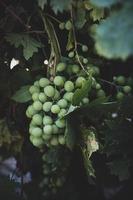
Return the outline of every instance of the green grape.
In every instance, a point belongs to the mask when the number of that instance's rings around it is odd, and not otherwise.
[[[59,137],[53,136],[50,141],[50,143],[52,146],[56,146],[59,145],[58,138]]]
[[[32,94],[32,99],[33,101],[37,101],[39,97],[39,93],[36,92]]]
[[[26,111],[26,116],[29,118],[33,117],[29,114],[28,108]]]
[[[58,121],[57,119],[55,123],[58,128],[63,128],[67,125],[66,124],[64,119],[58,119]]]
[[[42,134],[42,129],[38,127],[34,127],[33,129],[32,127],[31,134],[32,136],[36,137],[40,137]]]
[[[37,147],[42,147],[43,143],[44,144],[42,139],[40,138],[34,137],[32,140],[33,145]]]
[[[59,24],[59,28],[62,30],[66,29],[65,28],[65,23],[63,22]]]
[[[54,87],[49,85],[50,86],[46,86],[44,89],[44,94],[45,92],[46,96],[50,97],[54,97],[55,93],[55,91]]]
[[[73,66],[72,64],[72,72],[77,74],[78,72],[79,74],[80,69],[79,65],[74,64]]]
[[[88,47],[86,45],[82,45],[82,50],[83,52],[87,52],[88,51]]]
[[[116,82],[120,85],[124,85],[126,81],[125,77],[121,75],[116,78]]]
[[[54,79],[54,84],[57,86],[63,86],[64,84],[64,78],[63,80],[62,76],[56,76]]]
[[[43,124],[46,125],[51,125],[53,123],[53,119],[49,116],[45,115],[43,119]]]
[[[52,134],[43,134],[42,137],[45,141],[50,140],[52,138]]]
[[[83,58],[83,63],[86,64],[88,63],[88,59],[87,58]]]
[[[56,103],[58,104],[60,108],[66,108],[68,105],[67,101],[65,99],[61,99]]]
[[[74,93],[70,92],[66,92],[63,97],[64,99],[70,102],[72,102],[72,100]]]
[[[54,124],[52,125],[53,133],[54,134],[58,134],[59,130],[59,128]]]
[[[86,79],[83,77],[81,76],[76,79],[75,86],[81,88],[79,87],[83,87],[81,86],[85,83]]]
[[[70,20],[68,20],[65,24],[65,29],[67,30],[71,30],[72,28],[72,24]]]
[[[60,107],[57,105],[52,105],[51,110],[52,113],[57,114],[60,112]]]
[[[45,112],[49,112],[50,111],[52,106],[52,102],[45,102],[43,105],[43,109]]]
[[[58,138],[59,144],[64,145],[65,145],[65,137],[63,135],[59,135]]]
[[[35,114],[33,117],[32,121],[33,119],[33,122],[37,125],[42,125],[43,120],[41,115],[39,114]]]
[[[42,104],[40,101],[35,101],[33,104],[33,108],[37,111],[43,110],[42,109],[43,105]]]
[[[45,175],[49,175],[51,171],[47,165],[46,165],[43,170],[43,174]]]
[[[132,89],[130,86],[127,85],[123,87],[123,91],[126,93],[130,93]]]
[[[59,113],[58,112],[58,117],[61,118],[63,118],[67,112],[65,109],[61,109]]]
[[[60,98],[60,94],[58,90],[55,89],[55,96],[54,94],[53,100],[58,100]]]
[[[118,92],[116,96],[117,100],[122,100],[124,98],[124,94],[122,92]]]
[[[56,67],[56,71],[61,72],[65,70],[66,68],[66,63],[60,62],[62,63],[59,63]]]
[[[47,97],[42,91],[39,95],[39,97],[38,97],[40,101],[44,103],[45,101],[46,103]]]
[[[72,52],[69,52],[68,56],[69,58],[73,58],[75,54],[74,51],[70,51]]]
[[[35,113],[36,115],[36,112],[32,105],[30,105],[29,107],[28,105],[27,111],[30,117],[32,117]]]
[[[47,160],[47,154],[43,154],[42,159],[45,163]]]
[[[105,97],[105,93],[104,90],[101,89],[97,91],[97,97]]]
[[[39,86],[39,81],[35,81],[34,83],[34,87],[35,86],[39,87],[40,85]]]
[[[45,125],[43,128],[44,134],[51,135],[52,133],[52,125]]]
[[[33,87],[32,85],[29,89],[29,91],[31,94],[35,93],[39,93],[39,91],[40,91],[38,87],[33,85]]]
[[[130,84],[128,85],[133,86],[133,78],[132,77],[128,77],[127,80],[127,84]]]
[[[72,81],[66,81],[64,87],[64,89],[68,92],[72,92],[74,89],[74,85]]]
[[[82,103],[84,104],[88,104],[89,102],[89,98],[86,97],[82,99]]]
[[[40,87],[44,87],[43,88],[49,85],[50,83],[50,81],[46,78],[41,78],[39,81],[39,83]]]
[[[97,90],[101,89],[101,85],[98,83],[96,83],[96,86],[95,86]]]

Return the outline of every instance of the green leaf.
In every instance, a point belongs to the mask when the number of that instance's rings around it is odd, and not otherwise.
[[[68,116],[66,120],[66,128],[65,133],[66,143],[67,147],[71,150],[73,150],[74,147],[76,143],[77,138],[76,131],[75,127],[74,126],[75,123],[73,118],[71,117],[73,116]]]
[[[65,10],[69,9],[69,7],[71,4],[72,0],[51,0],[50,3],[52,7],[52,8],[56,14],[59,12],[63,12]]]
[[[86,97],[91,89],[92,83],[92,77],[90,76],[88,80],[83,84],[81,89],[77,89],[74,94],[72,102],[73,105],[75,106],[79,105],[79,104],[84,97]]]
[[[23,47],[23,55],[25,58],[27,60],[32,57],[35,52],[38,52],[38,49],[42,47],[42,44],[36,40],[32,37],[28,36],[30,35],[22,34],[13,33],[11,34],[7,34],[5,37],[5,38],[10,44],[15,46],[17,48],[21,46]]]
[[[43,10],[45,5],[47,2],[47,0],[38,0],[38,4],[41,9]]]
[[[75,21],[75,25],[77,29],[81,29],[84,25],[86,22],[86,17],[85,19],[86,15],[86,11],[82,6],[82,1],[81,1],[77,4],[79,4],[78,7],[78,9],[76,11]]]
[[[112,58],[116,59],[120,58],[124,60],[128,58],[131,55],[133,55],[133,14],[132,9],[133,11],[133,6],[129,5],[131,6],[126,6],[124,7],[120,10],[116,12],[113,12],[110,17],[103,21],[100,25],[95,28],[96,32],[94,36],[95,40],[95,46],[98,53],[98,54],[110,59]],[[126,40],[125,38],[126,36]]]
[[[94,22],[95,21],[100,21],[104,16],[104,9],[103,8],[99,8],[93,7],[93,9],[90,14],[90,15]]]
[[[31,95],[29,91],[29,87],[31,86],[27,85],[22,87],[12,96],[12,98],[13,100],[20,103],[24,103],[29,101],[30,99],[31,101]]]
[[[103,7],[109,7],[114,4],[118,3],[120,0],[99,0],[101,1],[97,0],[90,0],[92,4],[96,5],[94,6]]]

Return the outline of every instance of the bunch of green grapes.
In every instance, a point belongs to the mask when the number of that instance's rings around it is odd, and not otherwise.
[[[131,77],[125,77],[121,75],[113,77],[113,80],[116,85],[118,89],[118,91],[116,95],[116,99],[119,100],[121,100],[125,97],[123,96],[130,95],[131,95],[133,87],[133,78]]]

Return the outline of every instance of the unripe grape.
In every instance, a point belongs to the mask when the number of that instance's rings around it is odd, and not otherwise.
[[[33,145],[37,147],[40,147],[44,144],[42,139],[40,138],[34,137],[32,140]]]
[[[82,50],[83,52],[87,52],[88,51],[88,47],[86,45],[82,45]]]
[[[37,101],[39,97],[39,93],[36,92],[32,94],[32,97],[33,101]]]
[[[58,104],[60,108],[66,108],[68,104],[66,100],[65,99],[61,99],[56,103]]]
[[[67,112],[65,109],[61,109],[59,113],[58,112],[58,117],[61,118],[63,118]]]
[[[57,105],[52,105],[51,110],[52,113],[57,114],[60,112],[60,107]]]
[[[68,92],[70,92],[74,90],[74,85],[72,81],[66,81],[64,87],[64,89]]]
[[[31,94],[35,93],[39,93],[39,91],[40,91],[38,87],[33,85],[33,87],[32,85],[29,89],[29,91]]]
[[[121,75],[116,78],[116,82],[120,85],[124,85],[126,80],[124,76]]]
[[[29,138],[31,142],[32,142],[34,138],[31,134]]]
[[[64,145],[65,145],[65,137],[63,135],[59,135],[58,138],[59,144]]]
[[[59,24],[59,28],[62,30],[65,29],[65,23],[63,22]]]
[[[124,98],[124,94],[122,92],[118,92],[116,96],[117,100],[122,100]]]
[[[67,125],[66,124],[64,119],[58,119],[58,121],[57,119],[55,123],[58,128],[63,128]]]
[[[34,118],[32,119],[35,124],[38,125],[42,125],[42,120],[43,122],[42,117],[40,114],[36,114],[32,117]]]
[[[49,85],[50,86],[46,86],[44,89],[44,94],[45,92],[46,96],[50,97],[54,97],[55,93],[55,91],[54,87]]]
[[[42,129],[38,127],[34,127],[33,129],[32,127],[31,134],[32,135],[35,137],[40,137],[42,134]]]
[[[66,92],[63,97],[64,99],[70,102],[72,102],[73,97],[74,93],[70,92]]]
[[[58,100],[60,98],[60,94],[58,90],[55,89],[55,94],[53,98],[54,100]]]
[[[43,105],[43,109],[45,112],[49,112],[50,111],[52,106],[52,102],[45,102]]]
[[[54,134],[58,134],[59,130],[59,128],[54,124],[52,125],[53,133]]]
[[[29,118],[33,117],[29,114],[28,108],[26,111],[26,116]]]
[[[52,134],[52,126],[50,125],[45,125],[43,128],[44,134],[48,134],[48,135]]]
[[[65,27],[66,30],[71,30],[72,28],[72,24],[70,20],[66,22]]]
[[[69,52],[68,56],[69,58],[73,58],[75,54],[74,51],[70,51],[72,52]]]
[[[83,63],[86,64],[88,63],[88,59],[87,58],[83,58]]]
[[[44,87],[43,88],[49,85],[50,83],[50,81],[46,78],[41,78],[39,81],[39,83],[40,87]]]
[[[59,145],[58,139],[59,138],[55,136],[51,138],[50,143],[52,146],[56,146]]]
[[[33,104],[33,108],[37,111],[38,111],[42,110],[42,106],[43,106],[41,102],[39,101],[35,101]]]
[[[123,91],[126,93],[130,93],[132,89],[130,86],[127,85],[123,87]]]
[[[83,77],[79,77],[77,78],[75,83],[76,87],[83,87],[81,86],[85,83],[86,79]]]
[[[128,77],[127,80],[127,84],[130,84],[128,85],[133,86],[133,78],[132,77]]]
[[[54,84],[57,86],[63,86],[64,84],[64,79],[60,76],[56,76],[54,79]]]
[[[40,85],[39,86],[39,81],[35,81],[34,83],[34,87],[35,86],[39,87]]]
[[[44,103],[47,99],[47,97],[42,91],[39,95],[39,100]]]
[[[75,65],[77,64],[73,65],[72,66],[72,71],[73,73],[77,73],[81,70],[80,69],[79,65]]]
[[[45,141],[50,140],[52,138],[52,134],[43,134],[42,137]]]
[[[89,102],[89,98],[86,97],[82,99],[83,104],[88,104]]]
[[[101,86],[98,82],[95,87],[96,87],[97,90],[101,89]]]
[[[97,97],[105,97],[105,93],[104,90],[101,89],[97,91]]]
[[[59,63],[56,67],[56,71],[61,72],[65,70],[66,68],[66,63],[60,62],[62,63]]]
[[[27,109],[30,116],[33,116],[35,113],[36,115],[36,110],[34,109],[32,105],[30,105],[30,107],[29,105]]]
[[[53,123],[53,119],[49,116],[45,115],[43,119],[43,124],[46,125],[51,125]]]
[[[30,126],[33,127],[35,127],[37,124],[33,121],[33,117],[30,123]]]
[[[49,167],[47,165],[44,167],[43,174],[46,175],[50,174],[50,170],[51,171]]]

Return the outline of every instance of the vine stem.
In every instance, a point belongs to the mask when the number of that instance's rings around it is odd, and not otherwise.
[[[3,7],[6,8],[6,9],[13,17],[19,21],[19,23],[23,25],[26,29],[30,29],[31,27],[26,25],[22,19],[17,15],[12,11],[14,10],[12,10],[1,0],[0,1],[0,5],[1,3]]]

